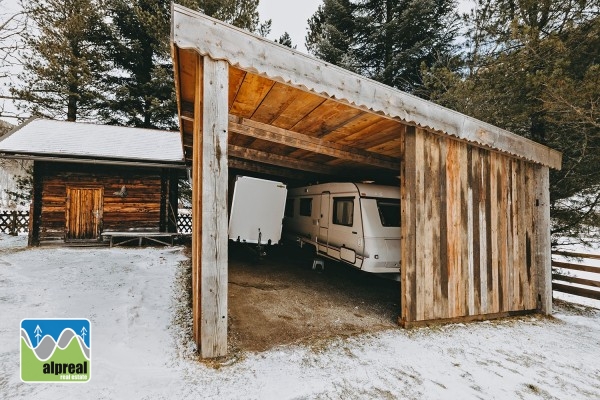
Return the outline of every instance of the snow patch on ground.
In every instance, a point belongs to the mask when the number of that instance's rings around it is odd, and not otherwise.
[[[236,353],[223,360],[208,363],[198,361],[190,337],[190,313],[187,295],[189,264],[182,248],[26,248],[26,237],[0,236],[0,392],[3,398],[44,399],[80,398],[113,399],[317,399],[325,398],[368,399],[422,398],[427,399],[479,399],[600,398],[600,311],[578,306],[559,306],[553,317],[531,316],[481,323],[459,324],[409,330],[395,329],[372,334],[318,341],[309,345],[282,346],[262,353]],[[92,380],[84,384],[24,384],[19,379],[19,326],[21,319],[37,317],[86,317],[92,321]]]

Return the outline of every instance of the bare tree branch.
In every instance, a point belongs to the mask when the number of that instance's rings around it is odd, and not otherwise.
[[[0,0],[0,7],[3,11],[0,14],[0,118],[20,119],[24,116],[17,110],[15,102],[21,100],[9,94],[10,87],[14,86],[14,82],[21,71],[21,66],[20,53],[23,48],[22,34],[24,33],[27,27],[27,17],[22,10],[6,11],[9,7],[5,7],[6,1]]]

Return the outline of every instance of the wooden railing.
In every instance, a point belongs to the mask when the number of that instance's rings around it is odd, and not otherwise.
[[[15,235],[28,232],[29,215],[29,211],[0,211],[0,232]],[[192,222],[192,218],[191,214],[180,213],[178,214],[177,223],[178,233],[191,233]]]
[[[0,232],[9,234],[13,235],[17,235],[28,231],[29,217],[29,211],[0,211]]]
[[[177,222],[177,232],[180,233],[191,233],[192,231],[192,215],[190,214],[179,213],[178,215]]]
[[[552,276],[553,281],[552,286],[553,290],[560,292],[584,297],[593,299],[600,300],[600,267],[576,263],[557,261],[553,259],[552,262],[553,271]],[[591,254],[570,252],[556,251],[553,255],[579,259],[596,259],[600,260],[600,254]],[[593,274],[594,279],[590,279],[567,275],[559,272],[554,268],[560,268],[561,270],[580,271]],[[569,285],[559,282],[566,282],[572,284],[581,285],[579,286]]]

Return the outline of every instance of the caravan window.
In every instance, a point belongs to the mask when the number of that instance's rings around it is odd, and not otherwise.
[[[292,199],[288,198],[286,201],[284,215],[287,217],[293,217],[294,213],[294,199]]]
[[[384,227],[400,227],[400,199],[377,199],[377,205],[380,217],[381,222]]]
[[[301,198],[300,201],[300,207],[299,214],[302,216],[311,216],[312,214],[312,198]]]
[[[348,198],[333,198],[333,223],[338,225],[351,226],[353,225],[354,203],[354,197]]]

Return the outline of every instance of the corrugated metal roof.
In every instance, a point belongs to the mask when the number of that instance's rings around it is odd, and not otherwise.
[[[102,159],[112,159],[169,163],[184,163],[183,150],[179,132],[92,124],[42,119],[33,119],[17,128],[0,140],[0,153],[13,154],[22,154],[71,158]]]
[[[331,107],[322,112],[317,108],[285,108],[285,112],[280,114],[273,110],[283,110],[274,103],[285,97],[287,106],[287,95],[283,91],[273,98],[273,103],[262,101],[269,98],[270,91],[254,90],[253,84],[259,84],[260,79],[270,79],[272,88],[276,82],[311,94],[305,98],[307,102],[326,98],[353,108],[395,120],[409,126],[421,127],[432,133],[443,134],[462,140],[486,149],[494,149],[513,156],[556,169],[561,169],[562,154],[543,145],[500,128],[362,76],[215,19],[180,5],[173,4],[171,42],[177,51],[173,56],[178,88],[178,99],[181,110],[192,105],[199,86],[195,79],[197,55],[206,56],[213,60],[226,61],[230,66],[229,72],[239,70],[258,79],[245,86],[229,87],[230,93],[246,93],[238,112],[230,111],[232,115],[253,120],[255,111],[262,107],[266,121],[279,128],[272,120],[284,115],[287,120],[296,122],[289,130],[293,131],[299,126],[312,127],[319,126],[319,118],[324,128],[334,114]],[[334,123],[335,129],[347,128],[348,135],[342,137],[346,144],[360,149],[362,136],[351,125],[358,120],[349,119],[345,125]],[[193,50],[194,57],[188,65],[180,63],[182,51]],[[320,138],[332,132],[326,128],[313,135]],[[182,124],[182,133],[189,134],[192,124]],[[394,149],[393,142],[398,136],[396,131],[390,135],[389,143]],[[317,111],[305,114],[308,109]],[[269,86],[257,87],[270,90]]]

